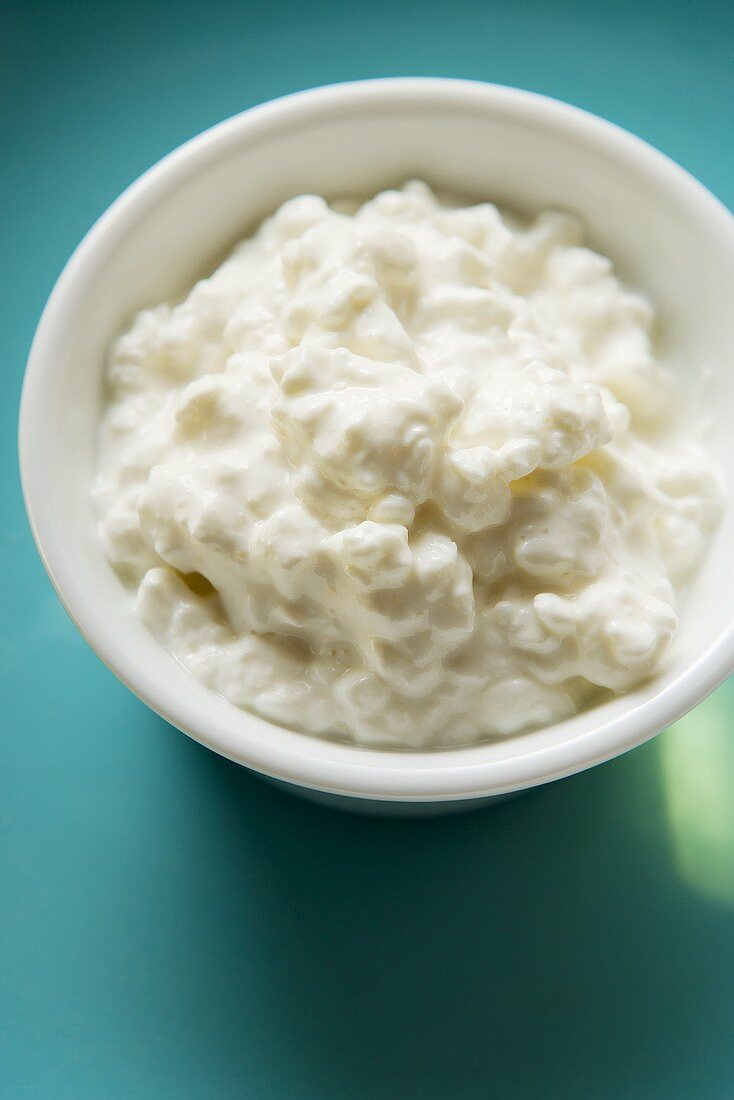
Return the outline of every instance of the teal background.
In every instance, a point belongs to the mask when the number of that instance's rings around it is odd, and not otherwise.
[[[729,205],[734,205],[734,6],[723,3],[428,0],[402,2],[138,3],[25,3],[0,0],[0,227],[3,280],[0,314],[0,517],[2,740],[0,863],[1,1038],[0,1095],[5,1098],[388,1100],[727,1098],[734,1096],[734,685],[729,684],[679,726],[622,759],[489,811],[422,823],[349,818],[286,797],[174,731],[133,698],[96,659],[65,616],[41,568],[27,530],[17,480],[14,434],[23,366],[37,318],[63,263],[87,228],[124,186],[167,151],[203,128],[256,102],[310,85],[367,76],[425,73],[480,78],[532,88],[589,108],[643,136],[687,167]]]

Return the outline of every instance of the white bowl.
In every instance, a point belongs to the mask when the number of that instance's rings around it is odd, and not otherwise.
[[[39,324],[27,366],[20,420],[21,471],[28,513],[41,556],[62,601],[91,646],[123,682],[163,717],[210,748],[267,776],[317,792],[382,803],[436,809],[526,788],[584,769],[638,745],[682,715],[712,690],[734,668],[734,585],[730,584],[734,518],[731,495],[707,560],[686,601],[675,645],[661,674],[646,686],[545,729],[499,742],[446,751],[400,753],[366,750],[298,734],[248,714],[202,686],[153,639],[131,613],[131,599],[108,565],[97,537],[90,499],[106,348],[138,309],[181,294],[267,213],[296,193],[368,194],[416,176],[440,188],[530,211],[553,206],[577,211],[587,223],[591,243],[613,258],[622,277],[649,293],[659,308],[668,357],[689,378],[709,368],[715,377],[710,440],[731,487],[734,483],[734,368],[733,355],[734,219],[706,190],[679,167],[638,139],[580,110],[530,93],[479,83],[430,79],[393,79],[328,87],[298,94],[247,111],[205,132],[168,156],[131,186],[98,221],[71,258],[56,285]]]

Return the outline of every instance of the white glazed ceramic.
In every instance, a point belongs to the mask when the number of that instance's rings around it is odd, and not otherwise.
[[[529,211],[555,206],[577,211],[587,223],[592,244],[614,259],[621,276],[650,294],[659,307],[666,354],[683,373],[713,371],[711,442],[734,487],[734,358],[732,292],[734,285],[734,219],[702,186],[661,154],[616,127],[566,105],[525,92],[478,83],[408,78],[320,88],[257,107],[218,125],[172,153],[131,186],[90,231],[60,276],[36,333],[27,369],[20,420],[21,471],[28,512],[41,557],[66,608],[93,648],[123,682],[163,717],[212,749],[263,774],[295,786],[342,797],[349,807],[435,812],[533,786],[583,769],[638,745],[688,711],[734,668],[734,585],[730,582],[734,519],[731,495],[710,555],[686,603],[675,645],[662,675],[640,689],[545,729],[493,744],[432,753],[378,752],[322,741],[284,729],[236,708],[195,681],[131,616],[130,599],[102,555],[89,502],[106,347],[138,309],[179,295],[217,263],[232,244],[284,200],[299,193],[368,195],[410,177],[425,177],[433,186]]]

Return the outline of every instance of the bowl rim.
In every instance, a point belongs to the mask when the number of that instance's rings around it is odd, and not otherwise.
[[[638,137],[582,109],[544,95],[501,85],[453,78],[390,77],[328,85],[293,93],[245,110],[212,126],[174,149],[129,185],[94,223],[63,268],[45,306],[31,346],[22,389],[18,439],[21,482],[28,519],[41,560],[64,607],[93,650],[126,686],[164,719],[218,753],[276,779],[329,793],[386,801],[446,801],[489,796],[529,787],[583,770],[643,743],[695,706],[734,670],[734,621],[700,655],[652,697],[565,741],[519,753],[507,760],[467,761],[464,748],[438,749],[423,753],[376,750],[340,744],[292,731],[245,711],[252,720],[252,735],[233,734],[224,722],[208,722],[202,707],[195,714],[179,691],[152,681],[131,655],[122,651],[102,609],[97,609],[63,561],[60,540],[42,505],[43,471],[36,457],[34,443],[44,375],[54,358],[49,353],[55,330],[83,272],[112,248],[134,222],[182,179],[239,143],[245,131],[249,137],[309,121],[316,111],[321,119],[397,101],[409,108],[485,110],[562,131],[566,139],[593,144],[675,192],[710,230],[726,237],[734,254],[734,218],[718,199],[679,165]],[[482,745],[474,745],[471,756],[481,755]]]

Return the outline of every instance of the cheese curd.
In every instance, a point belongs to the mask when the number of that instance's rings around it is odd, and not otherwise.
[[[529,226],[512,223],[488,203],[467,208],[441,203],[424,183],[412,183],[360,205],[304,196],[288,202],[178,305],[144,310],[112,349],[95,497],[106,554],[135,591],[135,611],[196,678],[235,703],[292,728],[369,745],[408,748],[459,745],[567,718],[601,691],[624,692],[656,671],[676,628],[676,594],[692,574],[718,515],[719,477],[697,445],[681,432],[672,380],[655,359],[650,304],[618,283],[609,260],[583,247],[581,225],[571,216],[546,211]]]

